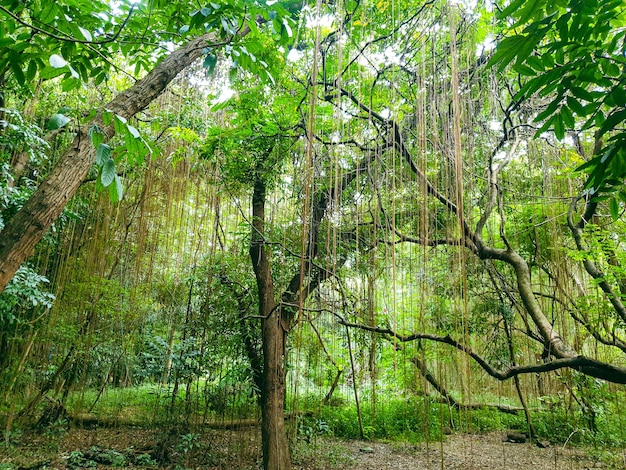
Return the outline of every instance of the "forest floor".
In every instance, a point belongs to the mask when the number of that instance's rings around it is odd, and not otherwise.
[[[19,441],[8,447],[0,447],[0,470],[69,469],[90,468],[99,469],[121,468],[125,467],[180,470],[189,469],[212,469],[247,470],[260,468],[259,433],[257,429],[223,430],[206,430],[190,433],[127,428],[123,429],[75,429],[55,435],[45,435],[24,433]],[[496,432],[484,434],[452,434],[441,443],[437,442],[414,444],[394,442],[347,441],[326,437],[315,437],[310,442],[298,441],[293,448],[294,469],[307,470],[370,470],[441,469],[450,470],[507,469],[564,470],[602,468],[626,468],[626,454],[624,450],[609,452],[611,463],[607,462],[607,453],[600,459],[600,452],[592,452],[588,449],[559,445],[539,449],[536,445],[503,442],[504,433]]]

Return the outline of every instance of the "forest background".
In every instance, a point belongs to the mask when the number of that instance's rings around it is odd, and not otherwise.
[[[624,211],[626,166],[625,7],[623,0],[474,2],[255,2],[187,3],[66,0],[54,3],[2,0],[0,34],[0,403],[5,448],[10,448],[27,426],[63,428],[81,422],[182,426],[261,419],[263,468],[289,469],[294,442],[319,434],[366,438],[437,439],[447,431],[515,427],[533,439],[576,440],[610,448],[623,445],[622,404],[626,379]]]

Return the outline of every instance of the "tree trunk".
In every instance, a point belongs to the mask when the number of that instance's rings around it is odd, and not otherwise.
[[[283,322],[281,311],[276,304],[273,281],[271,273],[269,257],[264,244],[264,231],[266,187],[260,176],[256,178],[252,200],[252,216],[253,214],[250,254],[258,288],[259,312],[261,320],[263,347],[263,369],[261,379],[262,436],[263,466],[264,470],[290,470],[291,464],[284,418],[284,402],[286,389],[284,364],[287,327]]]
[[[66,205],[77,191],[95,160],[95,153],[89,137],[90,126],[96,125],[104,129],[109,138],[114,134],[113,126],[105,126],[100,115],[78,130],[73,142],[46,179],[41,184],[24,206],[10,219],[0,235],[0,292],[3,291],[19,267],[33,252],[34,248],[61,213]],[[146,107],[165,90],[166,86],[182,71],[202,55],[202,51],[206,44],[216,40],[215,35],[211,33],[191,41],[184,46],[173,52],[160,63],[144,78],[106,104],[104,108],[126,118],[130,118]],[[247,30],[239,34],[244,35]]]

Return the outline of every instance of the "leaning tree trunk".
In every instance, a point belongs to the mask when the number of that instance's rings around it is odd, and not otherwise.
[[[9,221],[0,234],[0,292],[3,291],[19,267],[33,251],[35,246],[62,212],[64,208],[83,182],[95,160],[95,153],[89,137],[89,130],[94,124],[105,130],[109,138],[115,133],[113,126],[104,126],[100,114],[90,122],[79,129],[70,147],[60,159],[52,171],[22,208]],[[166,86],[183,70],[200,57],[205,46],[217,40],[213,32],[193,40],[169,55],[161,62],[145,77],[104,105],[105,108],[125,118],[130,118],[146,107],[165,90]],[[247,28],[238,35],[247,34]]]
[[[252,200],[252,212],[253,216],[250,255],[258,287],[259,313],[261,317],[263,354],[263,369],[261,379],[261,392],[263,469],[268,470],[290,470],[291,464],[284,418],[284,402],[286,389],[284,363],[287,328],[281,317],[281,309],[276,305],[273,281],[271,273],[269,257],[264,244],[264,231],[266,187],[260,176],[256,178]]]

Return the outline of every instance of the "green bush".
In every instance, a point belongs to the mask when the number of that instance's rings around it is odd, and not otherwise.
[[[447,407],[437,403],[432,403],[421,398],[395,398],[376,405],[375,413],[370,403],[361,407],[364,437],[368,439],[381,439],[404,440],[415,442],[426,440],[438,439],[441,434],[442,428],[450,423],[450,415]],[[333,435],[344,438],[361,438],[361,434],[356,406],[352,403],[339,407],[326,407],[321,410],[320,417],[327,423]]]

